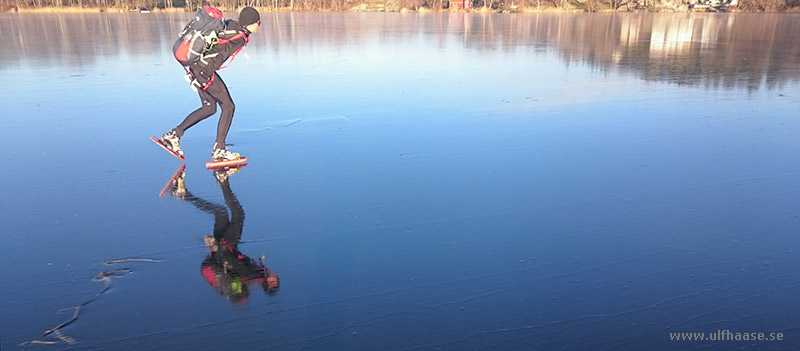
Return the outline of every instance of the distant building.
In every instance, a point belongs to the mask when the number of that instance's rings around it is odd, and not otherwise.
[[[449,3],[449,8],[452,9],[472,9],[472,0],[451,0]]]

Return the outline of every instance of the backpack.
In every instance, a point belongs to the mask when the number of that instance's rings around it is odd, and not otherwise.
[[[196,62],[219,41],[217,33],[225,28],[225,22],[221,11],[211,6],[203,6],[196,14],[195,18],[188,23],[178,35],[177,39],[173,46],[174,57],[184,66],[188,66]]]

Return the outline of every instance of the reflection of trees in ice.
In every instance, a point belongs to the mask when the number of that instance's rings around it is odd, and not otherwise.
[[[304,47],[331,46],[335,48],[347,44],[368,47],[375,37],[382,44],[404,48],[403,41],[415,45],[421,39],[426,48],[433,50],[465,49],[468,53],[514,52],[520,50],[530,50],[543,53],[555,50],[565,63],[587,63],[597,69],[628,71],[646,80],[665,81],[680,84],[702,84],[712,88],[737,88],[756,89],[764,85],[768,88],[800,79],[800,23],[782,14],[742,14],[728,15],[691,13],[669,14],[537,14],[485,15],[470,13],[428,14],[421,17],[366,17],[358,15],[312,14],[277,16],[272,24],[273,29],[254,39],[256,45],[269,50],[295,50],[301,54]],[[453,62],[431,62],[445,67]],[[332,28],[336,30],[323,30],[319,28]],[[503,67],[486,67],[490,70]]]
[[[119,56],[133,56],[164,51],[172,44],[172,36],[163,36],[159,33],[168,31],[177,34],[179,22],[184,21],[185,17],[180,14],[165,14],[157,18],[146,18],[138,14],[92,13],[68,13],[66,14],[22,14],[0,20],[0,32],[4,33],[5,50],[0,51],[0,70],[25,64],[34,67],[74,67],[90,65],[99,60],[106,59],[112,60]]]
[[[726,15],[700,14],[614,14],[593,16],[579,15],[554,15],[544,14],[521,18],[468,16],[463,20],[465,45],[479,49],[519,50],[537,46],[544,50],[554,49],[566,63],[587,63],[597,69],[628,71],[646,80],[665,81],[680,84],[700,84],[716,88],[736,88],[757,89],[764,84],[769,88],[800,78],[800,38],[796,35],[800,30],[800,23],[780,14],[748,14]],[[488,22],[503,22],[500,26]]]
[[[530,50],[543,53],[556,52],[565,64],[586,63],[597,69],[628,71],[646,80],[666,81],[679,84],[702,84],[715,88],[739,88],[756,89],[764,85],[770,88],[800,78],[800,24],[793,16],[766,13],[716,14],[685,13],[675,14],[495,14],[451,13],[410,16],[370,15],[346,13],[277,13],[263,18],[263,30],[253,37],[247,49],[257,57],[268,57],[257,53],[267,51],[287,55],[307,56],[323,50],[357,50],[369,53],[365,59],[381,58],[396,50],[453,51],[453,59],[463,55]],[[6,34],[6,49],[0,52],[0,70],[25,65],[32,67],[49,67],[93,65],[97,61],[139,56],[171,57],[170,46],[189,15],[181,13],[164,14],[23,14],[0,22],[0,30]],[[445,67],[453,63],[432,61],[431,65]],[[486,67],[490,70],[503,67]]]

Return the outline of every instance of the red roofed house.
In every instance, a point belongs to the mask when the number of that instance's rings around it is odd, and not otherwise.
[[[449,8],[452,9],[472,9],[472,0],[451,0],[449,3]]]

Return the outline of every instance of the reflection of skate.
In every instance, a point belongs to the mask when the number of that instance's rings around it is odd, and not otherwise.
[[[178,198],[182,198],[186,196],[187,192],[185,185],[185,170],[178,175],[173,186],[170,191],[170,194],[174,197]]]
[[[236,167],[227,167],[217,168],[213,169],[213,173],[218,182],[218,183],[222,183],[228,180],[229,176],[242,170],[241,165]]]
[[[185,175],[185,170],[186,164],[182,164],[176,171],[162,189],[159,195],[161,198],[169,190],[171,190],[171,195],[179,197],[185,195],[185,187],[184,183]],[[182,189],[183,195],[177,188]],[[177,185],[173,188],[173,184]]]

